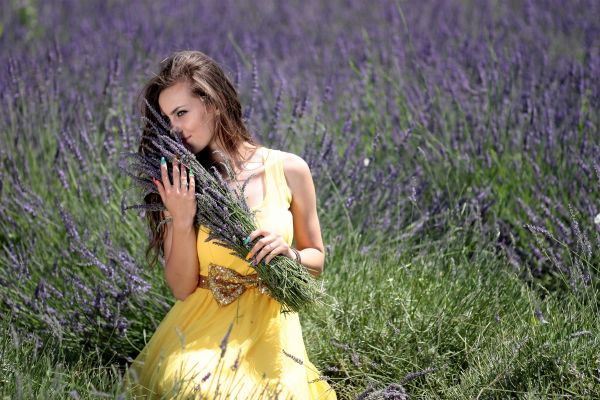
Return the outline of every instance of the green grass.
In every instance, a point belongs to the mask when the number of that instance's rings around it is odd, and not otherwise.
[[[542,288],[533,289],[515,274],[507,262],[486,246],[487,239],[482,235],[480,242],[470,243],[473,232],[457,229],[440,242],[411,241],[393,246],[378,242],[363,255],[359,250],[362,237],[350,234],[340,239],[326,238],[333,246],[325,267],[326,286],[334,301],[329,308],[301,315],[304,337],[311,360],[329,379],[341,399],[355,398],[371,382],[379,382],[380,386],[401,381],[409,372],[430,371],[403,384],[411,398],[442,399],[504,398],[514,396],[521,398],[589,398],[598,393],[600,360],[598,353],[598,325],[597,290],[592,286],[575,294],[546,294],[543,300],[538,294]],[[120,397],[120,372],[115,365],[102,365],[99,357],[92,352],[74,360],[67,358],[58,343],[50,343],[39,349],[11,331],[11,319],[2,321],[0,393],[4,398],[65,398],[73,389],[83,398]],[[535,314],[537,309],[541,310],[543,317]]]

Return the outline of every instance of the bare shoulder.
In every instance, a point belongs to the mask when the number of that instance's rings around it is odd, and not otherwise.
[[[284,167],[286,174],[288,171],[292,174],[300,174],[305,173],[310,171],[309,167],[306,161],[300,156],[293,153],[281,151],[282,155],[282,159]]]
[[[311,173],[309,165],[303,158],[296,154],[282,151],[282,156],[283,172],[293,197],[296,194],[305,193],[313,186]]]
[[[310,167],[302,157],[293,153],[282,151],[282,161],[285,177],[293,193],[295,185],[296,188],[311,177]]]

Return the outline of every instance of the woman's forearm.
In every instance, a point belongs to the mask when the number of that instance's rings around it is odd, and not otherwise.
[[[315,248],[307,248],[300,250],[299,248],[298,251],[300,253],[302,265],[309,271],[309,273],[316,277],[320,276],[322,274],[324,265],[324,253],[319,250]]]
[[[176,299],[183,300],[189,295],[194,292],[198,285],[199,275],[199,263],[197,251],[197,235],[193,226],[179,226],[173,223],[172,227],[173,231],[172,242],[169,256],[164,271],[164,276]]]

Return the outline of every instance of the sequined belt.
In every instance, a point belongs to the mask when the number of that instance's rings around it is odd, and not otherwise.
[[[224,306],[231,303],[244,293],[246,289],[256,287],[263,294],[271,295],[271,291],[261,281],[257,274],[246,275],[242,275],[234,270],[211,262],[208,269],[208,276],[203,275],[199,275],[199,282],[198,286],[202,288],[211,290],[212,294],[219,305]]]

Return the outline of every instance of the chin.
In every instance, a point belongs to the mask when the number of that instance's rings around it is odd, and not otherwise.
[[[184,142],[184,147],[188,150],[192,152],[195,152],[195,150],[194,146],[186,142]]]
[[[183,141],[185,142],[183,142],[186,149],[193,153],[197,153],[202,150],[198,148],[199,147],[191,143],[187,142]]]

